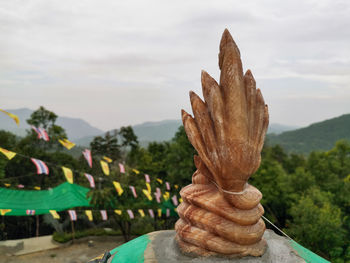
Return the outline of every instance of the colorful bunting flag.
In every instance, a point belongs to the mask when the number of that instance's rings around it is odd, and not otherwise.
[[[103,156],[103,159],[107,161],[108,163],[112,163],[113,161],[113,160],[105,156]]]
[[[158,215],[158,217],[161,217],[162,215],[162,209],[157,209]]]
[[[62,169],[66,179],[70,184],[73,184],[73,171],[72,173],[71,169],[67,168],[62,166]]]
[[[35,215],[35,210],[26,210],[26,214],[29,215]]]
[[[158,193],[156,192],[154,193],[157,203],[160,203],[161,202],[160,197],[162,196]]]
[[[58,141],[67,149],[69,150],[73,148],[75,145],[76,144],[72,142],[67,139],[59,139]]]
[[[37,133],[38,137],[38,139],[43,139],[45,141],[49,141],[49,137],[45,129],[44,128],[40,128],[39,126],[39,128],[32,125],[31,128]]]
[[[47,175],[49,174],[49,170],[46,164],[42,161],[37,159],[31,158],[32,161],[35,165],[37,169],[37,174],[47,174]]]
[[[120,183],[115,181],[113,181],[114,187],[116,188],[116,192],[117,191],[119,196],[121,196],[124,191],[123,190],[121,187]]]
[[[149,183],[146,183],[147,190],[150,194],[151,192],[151,187]]]
[[[84,172],[85,177],[86,177],[90,184],[91,189],[92,188],[95,188],[95,184],[93,176],[89,174],[85,173]]]
[[[174,184],[176,185],[174,185],[175,189],[178,189],[178,185]]]
[[[12,209],[0,209],[0,215],[3,216],[7,214],[5,213],[8,213],[12,211]]]
[[[151,201],[152,201],[152,197],[150,192],[145,189],[142,190],[146,197]]]
[[[142,218],[145,217],[145,214],[143,210],[142,209],[138,209],[138,211]]]
[[[156,189],[157,195],[158,193],[161,197],[161,191],[159,187],[157,187]]]
[[[137,174],[141,173],[136,169],[132,169],[133,172]]]
[[[54,219],[60,219],[60,217],[56,210],[49,210],[50,213]]]
[[[100,210],[100,215],[101,213],[102,220],[106,221],[108,219],[107,212],[106,210]]]
[[[114,211],[116,214],[121,215],[122,214],[122,210],[114,210]]]
[[[165,201],[168,201],[170,197],[170,193],[166,191],[164,195],[163,193],[163,199],[164,197]]]
[[[77,215],[75,210],[68,210],[68,211],[71,221],[76,221],[77,219]]]
[[[134,216],[133,211],[129,209],[128,208],[127,212],[131,220],[132,218],[133,220]]]
[[[24,185],[23,184],[19,184],[18,186],[17,184],[17,187],[22,189],[23,187],[24,189]]]
[[[183,201],[183,199],[181,198],[179,198],[179,202],[182,203]]]
[[[89,149],[85,149],[82,153],[84,157],[87,161],[90,168],[92,168],[92,162],[91,151]]]
[[[166,210],[166,217],[169,217],[170,215],[170,209],[168,207]]]
[[[34,186],[34,189],[37,190],[41,190],[41,187],[37,186]]]
[[[85,210],[85,213],[88,218],[89,221],[93,221],[93,217],[92,212],[91,210]]]
[[[170,186],[169,182],[164,183],[166,184],[166,188],[169,192],[170,190]]]
[[[4,183],[5,187],[10,187],[11,185],[12,184]]]
[[[14,120],[19,127],[19,119],[17,115],[10,113],[4,110],[0,109],[0,111],[6,114]]]
[[[0,152],[2,153],[10,160],[16,156],[16,153],[11,151],[9,151],[5,149],[0,147]]]
[[[154,218],[154,211],[152,209],[148,209],[149,215],[152,217],[150,218]]]
[[[101,160],[100,163],[104,174],[108,176],[110,174],[109,167],[107,162]]]
[[[130,188],[132,192],[134,197],[137,198],[137,194],[134,186],[129,186],[129,188]]]
[[[120,173],[125,173],[125,168],[123,164],[119,163]]]
[[[172,203],[173,201],[174,206],[178,206],[178,202],[177,197],[175,194],[172,198]]]
[[[150,183],[150,178],[148,174],[143,175],[145,176],[145,179],[146,183]]]
[[[163,184],[163,180],[162,180],[158,178],[156,180],[161,184]]]

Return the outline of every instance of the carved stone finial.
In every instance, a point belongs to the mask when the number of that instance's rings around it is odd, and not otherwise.
[[[202,71],[202,81],[203,101],[194,92],[190,92],[190,97],[194,118],[182,109],[182,118],[187,136],[199,155],[194,157],[197,169],[192,178],[192,184],[182,189],[180,193],[184,202],[177,208],[180,218],[175,225],[176,239],[182,251],[186,253],[192,253],[203,256],[213,255],[244,256],[248,255],[259,256],[263,254],[266,248],[266,242],[262,238],[266,226],[261,218],[264,212],[260,202],[262,195],[260,191],[247,183],[250,176],[258,169],[261,159],[261,153],[268,124],[268,109],[249,69],[243,76],[242,64],[239,50],[228,30],[224,30],[220,44],[219,65],[221,72],[219,85],[207,72]]]

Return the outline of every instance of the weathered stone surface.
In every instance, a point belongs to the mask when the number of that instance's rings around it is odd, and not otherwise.
[[[180,262],[203,263],[215,262],[222,263],[289,263],[298,263],[305,262],[289,244],[287,239],[276,234],[270,230],[266,230],[263,237],[267,243],[267,249],[263,256],[259,257],[249,257],[251,256],[240,258],[227,258],[211,256],[207,257],[194,257],[189,255],[185,255],[181,252],[175,239],[176,231],[161,231],[153,232],[148,234],[151,240],[144,253],[144,263],[171,263]]]

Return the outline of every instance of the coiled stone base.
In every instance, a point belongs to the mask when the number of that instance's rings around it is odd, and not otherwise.
[[[263,208],[259,203],[262,196],[260,192],[254,187],[250,185],[246,185],[245,191],[241,194],[230,195],[229,198],[225,198],[227,194],[223,195],[214,184],[197,170],[192,177],[193,184],[187,186],[181,190],[180,194],[183,200],[177,209],[180,218],[175,225],[175,229],[177,233],[176,239],[179,246],[183,252],[202,256],[223,255],[238,257],[249,256],[259,256],[263,255],[266,249],[266,241],[262,239],[265,229],[265,224],[261,218],[264,212]]]

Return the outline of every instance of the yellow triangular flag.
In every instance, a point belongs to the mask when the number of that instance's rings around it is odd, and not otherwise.
[[[116,188],[116,192],[117,191],[119,196],[121,196],[124,191],[123,190],[121,187],[120,183],[115,181],[113,181],[114,187]]]
[[[88,218],[89,221],[93,221],[93,217],[92,212],[91,210],[85,210],[85,213]]]
[[[182,203],[183,201],[183,199],[181,198],[179,198],[179,202]]]
[[[163,184],[163,180],[162,180],[158,178],[156,180],[161,184]]]
[[[149,183],[146,183],[146,186],[149,193],[151,193],[151,187]]]
[[[136,169],[132,169],[133,172],[137,174],[141,173]]]
[[[62,139],[64,140],[59,139],[58,141],[66,148],[69,150],[72,149],[75,145],[75,143],[71,142],[67,139]]]
[[[36,190],[40,190],[42,189],[38,186],[35,186],[34,189]]]
[[[152,197],[150,192],[148,190],[144,189],[142,190],[143,192],[150,201],[152,201]]]
[[[138,211],[142,218],[145,217],[144,211],[142,209],[138,209]]]
[[[104,174],[108,176],[110,174],[109,167],[107,162],[101,160],[100,163]]]
[[[6,114],[14,120],[19,127],[19,120],[18,116],[15,115],[4,110],[0,109],[0,111]]]
[[[114,211],[116,214],[121,215],[122,214],[122,210],[114,210]]]
[[[113,160],[105,156],[103,156],[104,161],[105,160],[109,163],[113,162]]]
[[[161,217],[162,215],[162,209],[157,209],[158,215],[158,217]]]
[[[11,209],[0,209],[0,215],[3,216],[7,213],[11,212],[13,210]]]
[[[14,152],[12,152],[0,147],[0,152],[2,153],[10,160],[16,156],[16,153]]]
[[[56,210],[49,210],[49,211],[55,220],[56,219],[60,219],[60,217],[58,213],[57,214]]]
[[[3,184],[7,187],[10,187],[11,185],[12,184],[5,183]]]
[[[72,173],[71,169],[64,167],[62,167],[63,172],[67,181],[71,184],[73,184],[73,171]]]
[[[163,193],[163,197],[165,200],[166,202],[170,197],[170,193],[166,191],[164,195]]]
[[[178,189],[178,185],[174,184],[176,185],[174,185],[175,189]]]

